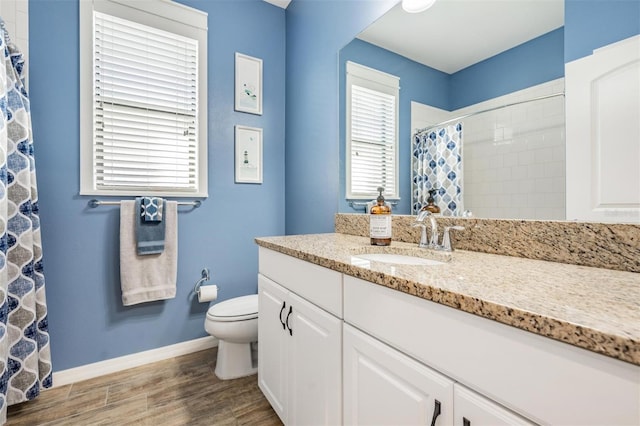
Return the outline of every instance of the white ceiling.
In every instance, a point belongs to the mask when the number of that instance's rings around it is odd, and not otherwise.
[[[292,0],[264,0],[264,1],[279,7],[286,9],[291,1]]]
[[[403,11],[400,4],[397,5],[357,36],[358,38],[449,74],[453,73],[562,26],[564,22],[564,0],[438,0],[431,8],[419,14],[410,14]]]

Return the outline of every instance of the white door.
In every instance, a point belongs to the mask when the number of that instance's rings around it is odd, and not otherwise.
[[[282,421],[286,424],[287,392],[287,384],[286,380],[288,356],[287,346],[290,337],[284,327],[286,315],[289,305],[287,301],[287,291],[282,287],[271,280],[259,274],[258,279],[259,308],[258,331],[258,378],[259,386],[265,396]]]
[[[407,356],[350,326],[345,324],[343,329],[344,361],[344,425],[450,425],[453,421],[453,381]]]
[[[592,55],[567,63],[565,67],[566,101],[566,151],[567,173],[566,192],[567,220],[640,223],[640,107],[640,35],[595,50]]]
[[[342,321],[325,311],[290,292],[289,300],[293,309],[287,325],[290,340],[287,369],[290,394],[288,416],[288,425],[337,425],[341,423],[342,413]]]
[[[503,426],[534,425],[536,424],[521,417],[492,401],[456,383],[454,386],[454,406],[455,426]]]

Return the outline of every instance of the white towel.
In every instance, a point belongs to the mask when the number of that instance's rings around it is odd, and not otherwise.
[[[167,201],[163,220],[166,224],[165,235],[165,248],[161,254],[138,256],[135,229],[135,221],[139,213],[135,211],[135,201],[123,201],[121,202],[120,223],[120,273],[123,305],[127,306],[145,302],[174,298],[176,294],[177,268],[177,201]]]

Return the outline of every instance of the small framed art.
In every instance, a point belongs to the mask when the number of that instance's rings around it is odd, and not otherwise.
[[[237,125],[235,127],[235,183],[256,183],[261,184],[263,179],[262,164],[262,143],[263,129]]]
[[[262,115],[262,60],[236,52],[235,55],[235,110],[260,115]]]

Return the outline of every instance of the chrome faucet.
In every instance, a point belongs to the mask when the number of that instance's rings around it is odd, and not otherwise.
[[[466,229],[462,226],[450,226],[444,228],[442,245],[441,248],[442,251],[450,252],[454,251],[454,249],[451,243],[450,236],[450,230],[462,230]]]
[[[419,247],[422,248],[427,248],[429,244],[428,243],[427,237],[426,226],[423,221],[426,215],[422,215],[423,212],[420,212],[416,221],[412,226],[415,227],[421,226],[421,238],[419,243]]]
[[[442,244],[439,244],[438,226],[435,218],[433,214],[427,210],[419,211],[416,221],[412,226],[416,227],[420,226],[422,229],[421,237],[419,245],[420,248],[428,248],[441,251],[450,252],[454,250],[451,244],[450,235],[450,230],[464,230],[465,228],[461,226],[449,226],[444,228]],[[429,216],[431,227],[431,237],[429,242],[427,238],[426,225],[423,221]]]
[[[416,221],[412,226],[418,226],[422,227],[422,232],[419,247],[424,248],[434,248],[434,249],[439,247],[438,240],[439,239],[438,232],[438,226],[435,217],[427,210],[423,210],[418,213]],[[429,242],[427,240],[426,226],[424,223],[424,219],[429,216],[431,227],[431,238]]]

